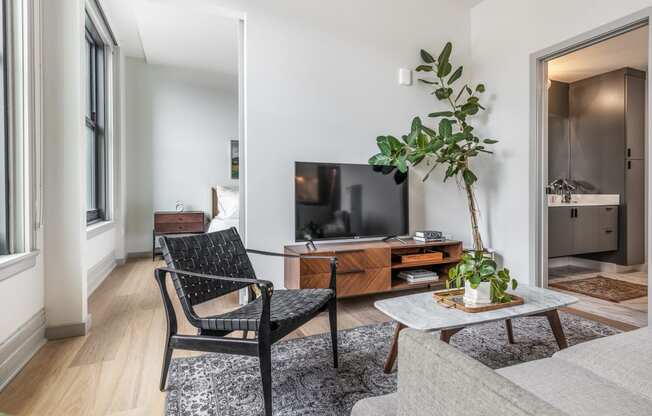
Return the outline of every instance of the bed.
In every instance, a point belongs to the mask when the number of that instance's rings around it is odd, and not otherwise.
[[[211,215],[211,220],[209,225],[208,232],[214,232],[234,227],[239,230],[239,192],[237,188],[232,188],[219,186],[211,187],[211,204],[212,208]]]

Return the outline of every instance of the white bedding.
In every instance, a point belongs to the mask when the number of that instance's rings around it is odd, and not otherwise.
[[[214,232],[227,229],[233,227],[238,229],[239,225],[239,218],[235,218],[221,219],[217,217],[210,221],[208,232]]]

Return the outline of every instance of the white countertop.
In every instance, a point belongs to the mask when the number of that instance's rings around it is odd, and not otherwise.
[[[432,292],[428,292],[380,300],[374,303],[375,308],[397,321],[411,328],[426,331],[434,331],[438,330],[465,327],[470,325],[530,315],[570,305],[578,301],[575,297],[560,292],[529,286],[521,286],[514,291],[508,291],[524,298],[524,304],[480,313],[469,313],[453,308],[447,308],[437,303],[432,296]]]
[[[559,195],[547,195],[548,203],[548,207],[582,206],[603,206],[620,205],[620,195],[616,194],[573,194],[571,197],[571,202],[563,202],[563,196]]]

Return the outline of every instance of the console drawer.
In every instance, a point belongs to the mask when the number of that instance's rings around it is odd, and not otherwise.
[[[345,272],[337,274],[337,297],[343,297],[383,292],[391,290],[391,268],[381,268],[379,269],[371,269],[361,272]],[[319,273],[321,274],[306,275],[301,277],[300,288],[328,288],[330,283],[330,273]]]
[[[338,275],[342,273],[351,273],[355,272],[362,273],[369,269],[383,268],[391,265],[390,251],[386,249],[381,248],[377,249],[371,249],[343,251],[315,252],[314,255],[319,256],[335,256],[338,260],[338,268],[337,266]],[[317,260],[301,259],[300,264],[300,271],[301,275],[308,275],[326,273],[330,273],[330,262],[323,260]],[[308,258],[312,253],[304,255]]]

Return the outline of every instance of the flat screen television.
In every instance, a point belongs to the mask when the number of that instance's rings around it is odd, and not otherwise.
[[[392,176],[375,171],[371,165],[295,162],[295,241],[381,237],[395,235],[405,235],[409,233],[408,180],[398,185]]]

